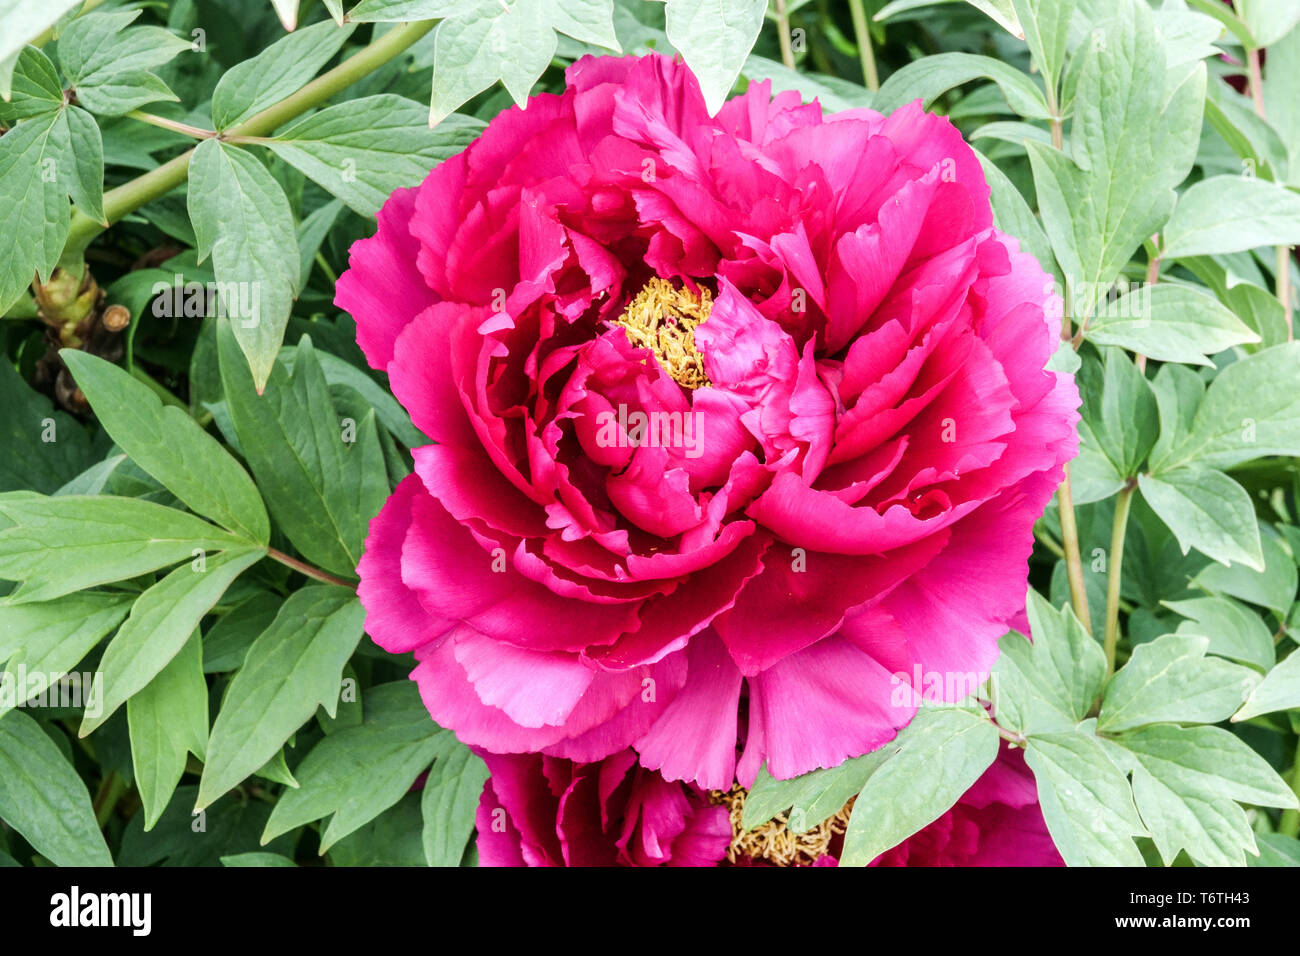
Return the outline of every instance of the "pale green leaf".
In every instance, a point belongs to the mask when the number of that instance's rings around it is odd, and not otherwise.
[[[1161,471],[1158,477],[1148,474],[1140,476],[1138,485],[1144,499],[1174,534],[1184,555],[1192,548],[1223,564],[1238,562],[1259,571],[1264,571],[1264,561],[1258,526],[1250,496],[1236,481],[1221,472],[1211,469],[1192,467]]]
[[[258,391],[264,388],[283,338],[299,277],[299,263],[293,219],[283,189],[262,163],[246,151],[209,139],[198,145],[190,165],[188,207],[198,242],[200,261],[210,253],[220,292],[220,305],[251,368]]]
[[[197,805],[206,807],[272,758],[289,738],[322,706],[333,715],[339,697],[343,667],[361,638],[365,615],[353,592],[337,586],[313,585],[294,592],[281,608],[272,624],[252,644],[228,689],[213,727]]]
[[[923,708],[887,747],[889,755],[868,779],[856,799],[846,831],[840,863],[845,866],[863,866],[923,828],[947,811],[996,759],[999,745],[997,730],[984,714],[955,708]]]
[[[202,666],[200,637],[197,629],[172,659],[146,686],[127,701],[127,715],[135,782],[144,806],[146,830],[152,829],[169,802],[184,772],[188,753],[203,760],[208,738],[208,694]]]
[[[61,355],[104,428],[128,456],[190,508],[256,544],[266,545],[270,535],[269,521],[258,491],[247,472],[223,447],[180,408],[162,403],[152,389],[111,363],[78,349],[63,349]]]
[[[113,862],[103,836],[96,822],[89,794],[81,778],[37,722],[23,712],[15,711],[0,718],[0,819],[23,835],[36,851],[58,866],[112,866]]]
[[[25,582],[9,597],[10,602],[46,600],[80,590],[129,578],[194,558],[196,550],[211,551],[243,546],[245,542],[190,514],[145,500],[110,496],[62,496],[53,498],[13,493],[0,496],[0,523],[12,522],[0,531],[0,579]]]
[[[1129,661],[1107,684],[1098,720],[1098,729],[1111,733],[1162,722],[1213,723],[1226,719],[1238,709],[1260,679],[1255,671],[1219,658],[1205,656],[1210,639],[1195,635],[1169,634],[1136,647]]]
[[[100,666],[105,690],[101,713],[94,715],[87,714],[81,725],[80,736],[85,736],[101,725],[128,699],[148,685],[181,649],[207,613],[239,574],[264,556],[263,550],[243,549],[229,551],[205,558],[202,571],[190,564],[179,567],[143,593],[136,601],[128,618],[105,650]]]

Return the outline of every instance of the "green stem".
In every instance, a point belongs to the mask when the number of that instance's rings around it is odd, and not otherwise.
[[[1285,245],[1278,245],[1276,249],[1276,295],[1284,310],[1284,315],[1288,333],[1288,341],[1293,340],[1293,313],[1291,301],[1290,276],[1290,247]],[[1263,97],[1263,81],[1259,51],[1256,47],[1247,49],[1248,86],[1256,114],[1263,120],[1267,120],[1265,103]]]
[[[138,366],[132,365],[130,375],[150,388],[165,405],[172,405],[188,412],[188,406],[146,372]]]
[[[1279,245],[1276,249],[1276,295],[1283,307],[1285,320],[1288,333],[1288,341],[1293,340],[1293,313],[1291,287],[1291,251],[1289,246]]]
[[[1059,514],[1071,604],[1078,619],[1088,633],[1093,633],[1083,574],[1078,530],[1073,503],[1069,463],[1064,466],[1063,480],[1057,491]]]
[[[197,139],[205,139],[214,137],[219,134],[214,130],[208,130],[162,117],[140,110],[133,110],[125,114],[126,117],[151,125]]]
[[[1259,49],[1253,48],[1247,50],[1248,81],[1249,89],[1256,112],[1261,118],[1265,118],[1265,106],[1263,98],[1261,65]]]
[[[338,278],[334,271],[321,253],[317,251],[314,257],[315,261],[325,274],[329,280],[331,286],[337,285]]]
[[[873,92],[879,89],[879,81],[870,32],[862,0],[848,0],[860,57],[865,84]]]
[[[790,70],[795,69],[795,63],[791,40],[790,22],[786,7],[786,0],[775,0],[775,5],[777,16],[778,37],[783,65]]]
[[[1161,263],[1161,257],[1158,232],[1151,237],[1151,241],[1156,249],[1149,260],[1146,275],[1146,282],[1148,287],[1152,287],[1158,283]],[[1138,369],[1145,374],[1147,359],[1146,354],[1135,353],[1135,363]]]
[[[433,29],[435,21],[421,21],[399,25],[354,55],[284,99],[221,134],[219,138],[265,136],[292,119],[323,103],[402,53]],[[98,222],[78,211],[73,213],[64,255],[80,254],[100,232],[132,211],[165,194],[185,182],[194,150],[192,149],[159,167],[104,194],[105,223]]]
[[[1136,481],[1131,479],[1117,497],[1112,533],[1108,570],[1107,600],[1103,647],[1107,665],[1107,678],[1114,673],[1119,634],[1120,593],[1122,576],[1122,563],[1126,531],[1133,493],[1136,487]]]
[[[1063,548],[1052,539],[1046,531],[1035,527],[1034,532],[1035,538],[1055,556],[1059,559],[1063,559],[1065,555]]]
[[[298,559],[292,557],[274,548],[267,548],[267,556],[274,560],[315,580],[355,590],[357,583],[337,577]]]
[[[102,781],[93,802],[93,808],[97,824],[101,829],[107,824],[120,798],[126,793],[129,788],[126,782],[114,771],[109,771]]]

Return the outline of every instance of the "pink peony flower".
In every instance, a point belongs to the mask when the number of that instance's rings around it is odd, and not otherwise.
[[[1023,751],[1003,745],[997,760],[959,800],[955,806],[933,823],[873,861],[872,866],[1064,866],[1064,862],[1052,841],[1039,806],[1034,778],[1024,761]]]
[[[477,818],[479,860],[482,866],[714,866],[724,859],[732,835],[725,807],[710,805],[707,794],[694,786],[664,780],[660,775],[638,767],[636,753],[626,749],[597,763],[584,764],[540,755],[498,755],[482,753],[492,775],[482,790]]]
[[[949,123],[912,104],[887,117],[865,109],[827,115],[759,82],[710,118],[694,77],[680,62],[661,56],[583,59],[568,70],[568,88],[497,116],[473,145],[385,204],[376,235],[355,245],[336,302],[356,318],[360,345],[432,444],[414,450],[415,468],[373,522],[359,572],[369,634],[392,653],[415,652],[415,678],[432,717],[469,744],[497,754],[535,752],[590,763],[634,747],[643,767],[714,790],[751,782],[762,762],[779,779],[834,765],[886,743],[916,710],[907,686],[937,676],[943,698],[962,697],[993,662],[1007,623],[1023,606],[1031,531],[1075,450],[1076,391],[1071,376],[1043,370],[1058,341],[1060,305],[1038,263],[992,225],[988,188],[976,157]]]

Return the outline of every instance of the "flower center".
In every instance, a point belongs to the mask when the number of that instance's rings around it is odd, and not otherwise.
[[[652,349],[660,366],[676,381],[688,389],[697,389],[711,384],[704,370],[702,355],[695,346],[694,329],[708,319],[713,304],[709,289],[702,289],[698,295],[686,289],[678,289],[670,281],[653,277],[629,304],[615,324],[624,328],[629,342],[635,347]]]
[[[711,803],[724,805],[728,808],[733,838],[728,850],[728,861],[734,863],[742,856],[780,866],[810,865],[828,852],[834,838],[845,833],[853,804],[854,798],[833,815],[813,828],[798,832],[790,828],[787,814],[779,814],[767,823],[746,831],[742,823],[744,806],[748,791],[737,785],[730,792],[712,791],[710,797]]]

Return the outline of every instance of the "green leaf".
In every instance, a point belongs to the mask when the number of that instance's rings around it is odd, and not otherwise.
[[[365,372],[341,358],[328,352],[317,352],[313,351],[329,386],[342,385],[355,390],[366,404],[373,408],[377,418],[391,434],[409,448],[430,444],[430,439],[415,428],[406,412],[394,397]],[[280,359],[291,372],[297,353],[297,346],[283,346],[280,352]]]
[[[273,621],[284,599],[267,591],[259,591],[224,614],[204,635],[203,658],[205,673],[220,673],[237,670],[243,663],[248,649],[256,639]]]
[[[1256,47],[1268,47],[1280,40],[1292,30],[1300,20],[1300,2],[1296,0],[1237,0],[1236,7],[1238,15],[1249,31]]]
[[[29,43],[80,2],[80,0],[5,0],[0,6],[5,28],[0,34],[0,63],[11,60]],[[0,74],[0,93],[7,102],[10,97],[9,76]]]
[[[355,29],[354,23],[340,28],[330,20],[296,30],[272,44],[256,56],[240,63],[226,71],[213,90],[211,108],[213,120],[217,130],[227,130],[295,92],[313,78],[320,69],[333,58]]]
[[[420,805],[420,793],[408,792],[392,807],[337,842],[329,850],[329,864],[338,867],[423,867],[427,865],[424,853],[422,836],[423,824]],[[471,853],[476,855],[476,847],[471,846]]]
[[[127,713],[135,781],[144,805],[146,830],[152,829],[167,806],[184,772],[188,752],[203,760],[208,738],[208,694],[202,666],[200,637],[197,629],[172,659],[146,686],[127,701]]]
[[[1233,600],[1225,598],[1206,597],[1179,601],[1162,601],[1163,605],[1188,620],[1178,626],[1176,633],[1203,636],[1210,640],[1206,652],[1255,666],[1266,671],[1274,665],[1275,649],[1269,629],[1257,614]]]
[[[1185,634],[1169,634],[1136,647],[1130,660],[1107,684],[1098,720],[1098,729],[1111,733],[1162,722],[1214,723],[1228,718],[1239,708],[1260,678],[1255,671],[1216,657],[1206,657],[1209,638]]]
[[[1256,845],[1245,813],[1235,800],[1269,806],[1296,808],[1300,803],[1278,774],[1246,744],[1230,732],[1214,727],[1182,728],[1160,724],[1120,736],[1116,742],[1132,755],[1133,790],[1138,810],[1167,866],[1184,849],[1200,864],[1212,866],[1244,865],[1245,853],[1256,854]]]
[[[98,222],[106,224],[102,203],[103,193],[104,165],[101,134],[95,120],[84,110],[74,106],[62,111],[54,129],[54,135],[58,142],[64,170],[69,172],[64,181],[67,191],[75,205],[85,214]]]
[[[1079,77],[1070,139],[1073,159],[1058,150],[1031,141],[1026,143],[1045,227],[1058,261],[1076,293],[1074,315],[1087,316],[1141,244],[1164,225],[1174,205],[1174,189],[1190,172],[1199,143],[1206,77],[1204,66],[1167,72],[1163,46],[1151,43],[1155,28],[1148,3],[1123,0],[1107,30],[1102,50],[1088,48]]]
[[[364,611],[351,590],[328,585],[313,585],[294,592],[284,604],[272,623],[252,645],[228,689],[212,730],[197,805],[204,808],[275,756],[285,742],[322,706],[333,715],[339,698],[343,668],[363,633]]]
[[[1125,485],[1127,481],[1099,448],[1096,437],[1086,422],[1080,421],[1078,427],[1080,443],[1078,456],[1071,463],[1071,476],[1074,504],[1077,506],[1107,499],[1119,492]]]
[[[666,33],[670,42],[681,54],[686,64],[698,79],[709,114],[715,116],[726,100],[762,27],[767,0],[667,0],[665,8]]]
[[[1287,181],[1293,185],[1300,183],[1300,30],[1293,30],[1277,43],[1270,45],[1264,67],[1263,95],[1268,122],[1277,132],[1287,154]]]
[[[310,340],[306,335],[296,350],[292,376],[278,362],[270,373],[268,391],[260,398],[254,393],[248,372],[235,351],[230,327],[225,322],[218,328],[218,347],[226,400],[242,450],[275,520],[306,559],[335,574],[353,575],[363,549],[369,521],[380,510],[389,490],[372,414],[357,425],[355,443],[348,445]]]
[[[279,854],[256,851],[220,857],[223,866],[228,867],[297,867],[296,863],[288,857]]]
[[[322,739],[295,769],[301,788],[285,792],[276,805],[263,835],[263,842],[332,813],[332,817],[321,838],[321,852],[395,804],[408,790],[416,778],[446,746],[447,733],[433,725],[413,683],[404,680],[368,689],[364,722],[360,726],[341,730]]]
[[[520,0],[509,6],[487,0],[474,0],[467,8],[439,23],[434,36],[434,67],[429,126],[437,126],[469,99],[500,80],[518,105],[524,105],[534,84],[551,62],[557,47],[556,35],[546,20],[542,3]]]
[[[422,794],[423,842],[426,859],[430,867],[455,867],[459,865],[475,825],[475,817],[481,793],[490,773],[483,761],[466,747],[453,740],[445,753],[438,757],[429,773]]]
[[[950,52],[923,57],[896,71],[883,84],[872,100],[872,109],[887,114],[918,98],[927,109],[941,95],[951,89],[973,80],[987,78],[997,83],[1012,109],[1020,116],[1033,119],[1049,119],[1051,115],[1038,86],[1027,76],[1008,64],[990,57],[958,52]]]
[[[0,662],[7,661],[10,674],[20,662],[28,674],[39,673],[51,679],[69,673],[102,638],[120,624],[127,614],[132,602],[132,596],[82,592],[49,602],[14,605],[0,602]],[[0,718],[15,706],[25,702],[29,695],[15,693],[12,699],[0,694]]]
[[[1294,601],[1297,587],[1297,568],[1292,558],[1281,546],[1273,535],[1261,534],[1261,542],[1265,568],[1263,573],[1239,564],[1228,567],[1217,564],[1207,565],[1196,574],[1191,584],[1216,594],[1226,594],[1277,611],[1280,618],[1285,619]]]
[[[139,70],[115,74],[92,86],[83,86],[78,89],[78,102],[91,112],[104,117],[115,117],[123,115],[146,104],[162,101],[179,102],[179,97],[156,75],[148,71]]]
[[[813,828],[843,808],[847,801],[861,790],[870,776],[891,753],[887,746],[827,769],[817,770],[788,780],[776,780],[762,767],[745,800],[742,818],[743,828],[750,830],[767,823],[783,810],[791,809],[789,828],[798,832]]]
[[[955,708],[925,708],[886,747],[889,755],[867,780],[857,798],[846,829],[840,863],[845,866],[863,866],[937,819],[991,766],[997,756],[999,744],[997,730],[984,714]]]
[[[1070,21],[1075,11],[1075,0],[1011,0],[1028,46],[1048,88],[1055,88],[1066,59],[1069,36]]]
[[[1191,286],[1165,283],[1145,286],[1126,294],[1098,310],[1087,328],[1087,338],[1097,345],[1121,347],[1161,361],[1206,365],[1212,364],[1203,356],[1215,354],[1235,345],[1258,342],[1260,338],[1214,297]]]
[[[54,409],[49,399],[29,387],[10,362],[0,360],[0,407],[6,410],[0,418],[0,446],[5,449],[0,458],[0,491],[28,489],[51,494],[76,476],[92,461],[89,438],[85,429],[74,419],[63,411]]]
[[[1197,411],[1206,391],[1206,382],[1191,369],[1176,364],[1164,364],[1150,382],[1158,406],[1160,426],[1160,435],[1150,454],[1151,461],[1156,462],[1166,459],[1169,451],[1189,433]]]
[[[398,188],[417,185],[434,166],[467,147],[483,129],[481,121],[456,114],[444,118],[435,130],[428,127],[426,108],[413,101],[394,95],[378,95],[349,101],[321,110],[292,124],[266,144],[276,154],[362,215],[374,217],[389,195]]]
[[[213,551],[245,546],[245,542],[190,514],[148,501],[110,496],[62,496],[55,498],[18,493],[0,496],[0,523],[6,520],[13,525],[0,530],[0,579],[24,582],[9,598],[10,602],[43,601],[79,590],[129,578],[191,559],[196,549]]]
[[[1026,607],[1033,639],[1032,643],[1013,631],[999,641],[1001,653],[993,671],[993,683],[996,690],[996,718],[1003,727],[1025,734],[1070,730],[1081,721],[1100,692],[1105,679],[1106,661],[1100,645],[1084,629],[1070,608],[1055,609],[1034,590],[1030,588]]]
[[[217,866],[221,857],[258,849],[258,836],[264,827],[271,810],[269,804],[260,800],[227,801],[197,815],[191,812],[197,786],[180,786],[152,832],[143,831],[143,814],[137,814],[130,820],[123,834],[118,860],[120,867],[149,866],[161,862],[167,866]],[[285,838],[268,847],[267,851],[283,854],[293,852],[292,838]]]
[[[191,509],[257,544],[266,545],[270,537],[269,519],[258,491],[244,468],[181,408],[163,404],[151,388],[111,363],[81,350],[63,349],[60,354],[102,424],[114,441],[139,465]]]
[[[87,715],[81,724],[80,736],[86,736],[100,726],[126,701],[149,684],[183,647],[203,618],[239,574],[264,556],[264,550],[244,549],[225,552],[204,559],[206,570],[200,571],[190,565],[182,565],[145,591],[136,601],[129,616],[105,651],[100,663],[105,691],[101,714]]]
[[[1257,833],[1255,837],[1259,851],[1259,858],[1246,860],[1249,866],[1273,867],[1293,867],[1300,866],[1300,840],[1277,833]]]
[[[0,117],[10,124],[14,121],[55,111],[63,107],[63,88],[56,68],[49,58],[39,49],[33,46],[26,46],[18,55],[13,73],[11,94],[7,103],[0,105]]]
[[[1198,409],[1187,435],[1166,455],[1152,461],[1153,472],[1163,472],[1193,462],[1206,467],[1225,468],[1268,455],[1300,455],[1300,343],[1291,342],[1264,350],[1227,366],[1213,381]]]
[[[1264,571],[1264,561],[1258,526],[1250,496],[1236,481],[1219,471],[1201,468],[1179,468],[1160,472],[1159,478],[1149,474],[1140,476],[1138,485],[1144,499],[1174,534],[1184,555],[1192,548],[1225,565],[1239,562],[1258,571]]]
[[[1247,720],[1263,714],[1300,707],[1300,653],[1294,652],[1272,669],[1252,691],[1240,710],[1231,718],[1235,722]]]
[[[113,866],[112,858],[97,824],[85,784],[37,722],[22,712],[14,711],[0,719],[0,818],[24,836],[37,852],[58,866]]]
[[[843,78],[788,69],[782,63],[751,53],[746,59],[742,72],[744,79],[749,82],[766,80],[770,82],[773,96],[782,92],[793,91],[799,93],[805,102],[811,102],[814,98],[819,101],[825,114],[869,106],[872,94],[863,87]],[[662,40],[662,49],[669,49],[665,35]]]
[[[582,42],[600,46],[617,52],[621,49],[614,27],[614,15],[615,3],[611,0],[542,0],[546,18],[555,30]]]
[[[1052,252],[1050,243],[1036,217],[1019,191],[1005,173],[979,151],[975,151],[990,188],[990,196],[996,227],[1020,240],[1022,250],[1032,254],[1046,273],[1060,279],[1059,270]],[[1075,351],[1067,345],[1073,358]]]
[[[1159,411],[1155,396],[1143,374],[1123,352],[1115,349],[1102,349],[1102,363],[1086,355],[1076,376],[1082,400],[1081,414],[1096,442],[1096,446],[1125,478],[1136,474],[1153,446],[1159,433]]]
[[[59,168],[69,169],[56,127],[65,122],[62,111],[33,118],[20,123],[4,135],[4,148],[0,150],[0,204],[6,208],[6,227],[0,239],[0,314],[6,312],[36,278],[47,282],[60,255],[68,232],[70,216],[66,187],[59,185]]]
[[[1206,119],[1233,152],[1241,158],[1243,172],[1253,169],[1257,176],[1281,180],[1288,165],[1287,147],[1269,121],[1256,114],[1251,97],[1236,93],[1227,83],[1216,82],[1207,86]]]
[[[130,26],[139,16],[140,10],[95,12],[77,18],[67,25],[60,34],[57,49],[59,63],[70,85],[79,89],[84,85],[94,85],[108,77],[126,72],[146,70],[169,63],[179,52],[191,50],[191,41],[179,37],[167,30],[156,26]]]
[[[348,14],[348,19],[355,22],[399,22],[434,19],[453,17],[462,12],[465,5],[465,0],[361,0]]]
[[[1143,859],[1132,837],[1148,835],[1137,812],[1128,780],[1103,749],[1101,744],[1085,725],[1077,731],[1030,736],[1026,750],[1026,761],[1036,778],[1040,807],[1053,842],[1069,866],[1144,866]]]
[[[296,235],[288,201],[281,187],[263,164],[244,150],[209,139],[197,146],[190,167],[188,206],[197,239],[200,262],[211,253],[224,313],[230,317],[235,336],[250,365],[258,391],[264,388],[283,338],[299,277],[299,264]]]
[[[1198,255],[1223,254],[1271,245],[1290,245],[1300,242],[1300,195],[1278,184],[1251,177],[1225,175],[1210,178],[1197,183],[1182,193],[1162,237],[1162,257],[1169,259]]]
[[[1215,45],[1223,34],[1223,26],[1212,17],[1170,5],[1153,11],[1157,31],[1165,48],[1169,66],[1186,63],[1191,63],[1214,56],[1219,56],[1223,51]]]

